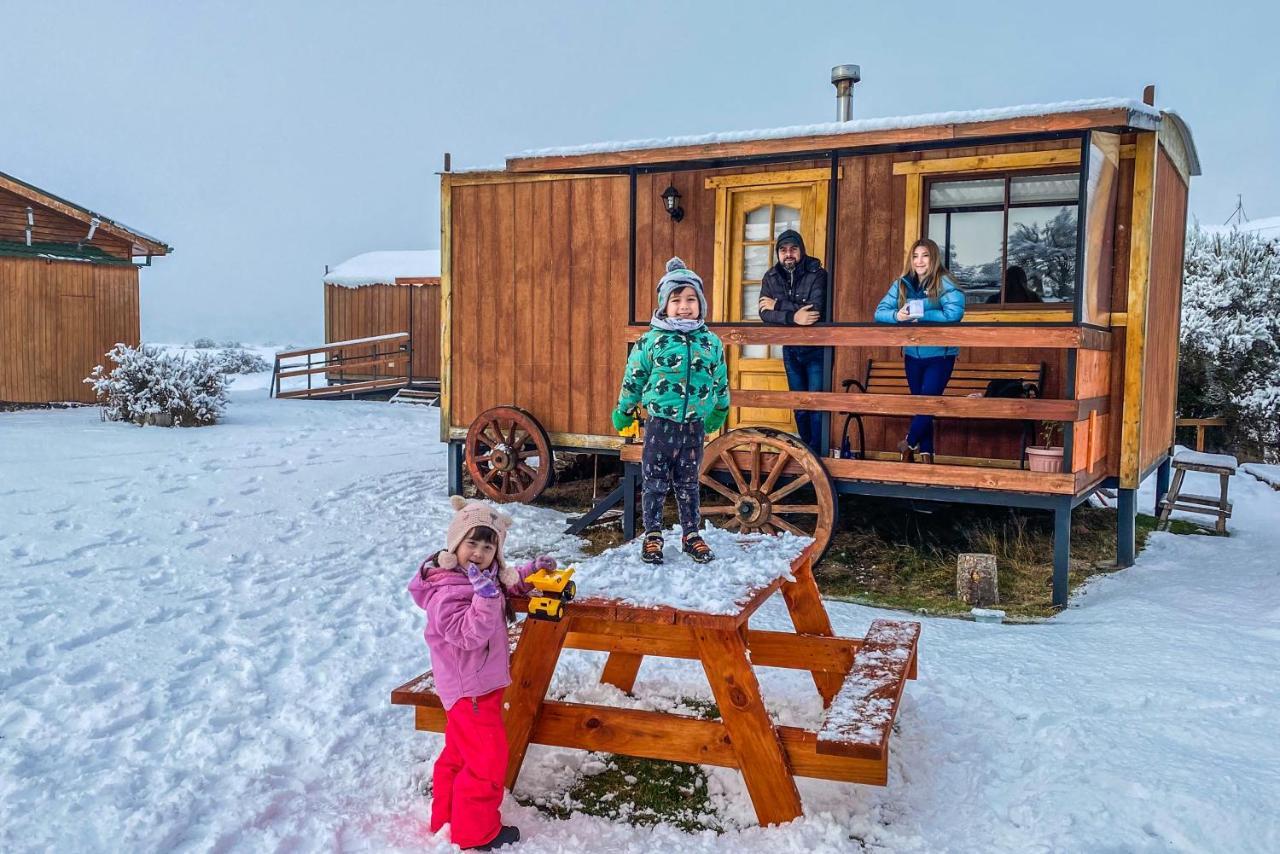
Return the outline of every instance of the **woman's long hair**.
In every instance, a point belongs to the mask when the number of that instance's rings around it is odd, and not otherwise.
[[[917,248],[924,247],[929,251],[930,264],[923,279],[919,284],[925,291],[928,299],[935,302],[940,300],[942,292],[942,279],[951,275],[943,264],[940,250],[936,242],[927,238],[921,238],[913,243],[906,256],[902,277],[907,278],[913,274],[912,257]],[[900,308],[906,304],[906,289],[899,287],[898,292],[898,302]]]

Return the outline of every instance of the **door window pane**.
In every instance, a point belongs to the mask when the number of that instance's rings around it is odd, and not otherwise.
[[[747,321],[759,320],[758,305],[761,289],[761,283],[743,283],[740,311],[742,320]],[[767,358],[769,354],[769,347],[765,345],[743,345],[741,349],[742,358]]]
[[[784,205],[779,205],[775,207],[774,235],[774,241],[786,230],[800,231],[800,209]]]
[[[1079,187],[1079,174],[1018,176],[1011,178],[1010,199],[1011,204],[1027,203],[1062,202],[1074,203],[1078,201]]]
[[[760,280],[770,267],[771,249],[770,245],[749,245],[743,247],[743,280]]]
[[[1026,275],[1031,302],[1038,296],[1042,302],[1064,302],[1073,300],[1076,275],[1077,251],[1077,220],[1076,205],[1023,208],[1014,208],[1009,210],[1009,264],[1019,266]]]
[[[1004,178],[959,181],[935,182],[930,187],[930,208],[983,206],[994,205],[1004,206]]]
[[[950,268],[953,279],[965,294],[966,303],[999,303],[1000,297],[1004,215],[1003,211],[951,213],[944,215],[950,218],[951,243],[949,248]]]
[[[744,233],[744,239],[750,241],[764,241],[770,239],[769,231],[772,206],[766,205],[747,212]]]

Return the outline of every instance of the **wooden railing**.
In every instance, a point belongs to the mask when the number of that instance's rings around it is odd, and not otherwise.
[[[316,347],[281,352],[276,355],[270,395],[281,398],[301,398],[330,397],[409,386],[409,362],[411,346],[409,333],[403,332],[335,342]],[[306,388],[283,390],[280,381],[306,376]],[[304,359],[305,363],[282,364],[285,359]],[[348,373],[357,376],[357,380],[347,381]],[[324,383],[317,385],[312,378],[322,378]]]
[[[1109,364],[1112,336],[1108,331],[1073,325],[951,324],[926,325],[834,324],[806,327],[711,323],[707,326],[727,345],[798,345],[840,347],[943,346],[1001,349],[1043,349],[1076,350],[1080,369],[1062,399],[1033,399],[730,389],[732,406],[817,411],[896,417],[924,414],[948,418],[1056,422],[1072,427],[1064,438],[1064,472],[1055,474],[1014,471],[984,473],[979,467],[939,466],[930,474],[930,482],[972,486],[977,471],[982,488],[1004,488],[1071,493],[1102,478],[1102,463],[1108,457],[1106,417],[1112,414]],[[880,460],[826,460],[830,472],[837,477],[863,478],[888,465]],[[649,329],[645,325],[626,326],[623,338],[631,344]],[[902,477],[920,474],[920,466],[900,465]]]

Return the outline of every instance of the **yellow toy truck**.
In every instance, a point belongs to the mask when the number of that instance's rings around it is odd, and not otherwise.
[[[561,569],[549,570],[543,569],[524,579],[536,588],[537,594],[530,596],[528,607],[528,617],[535,619],[553,621],[559,621],[562,617],[565,604],[572,600],[576,593],[576,584],[572,580],[575,570],[572,566]]]

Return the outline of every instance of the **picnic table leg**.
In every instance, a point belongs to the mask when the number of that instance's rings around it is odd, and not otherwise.
[[[786,755],[763,702],[758,682],[747,657],[747,648],[742,635],[737,630],[696,627],[694,633],[701,659],[760,823],[764,825],[785,823],[799,817],[803,812],[798,791]]]
[[[505,786],[512,789],[517,778],[567,634],[570,620],[566,619],[554,622],[526,618],[511,663],[511,683],[504,696],[505,712],[504,719],[509,747],[509,758]]]
[[[614,651],[609,653],[600,682],[613,685],[626,693],[631,693],[640,667],[643,661],[643,655],[639,654]]]
[[[794,626],[798,633],[833,637],[834,633],[813,575],[811,556],[805,556],[804,560],[793,567],[794,582],[787,582],[782,585],[782,592]],[[817,689],[822,698],[824,707],[828,707],[842,686],[843,678],[841,674],[818,671],[811,671]]]

